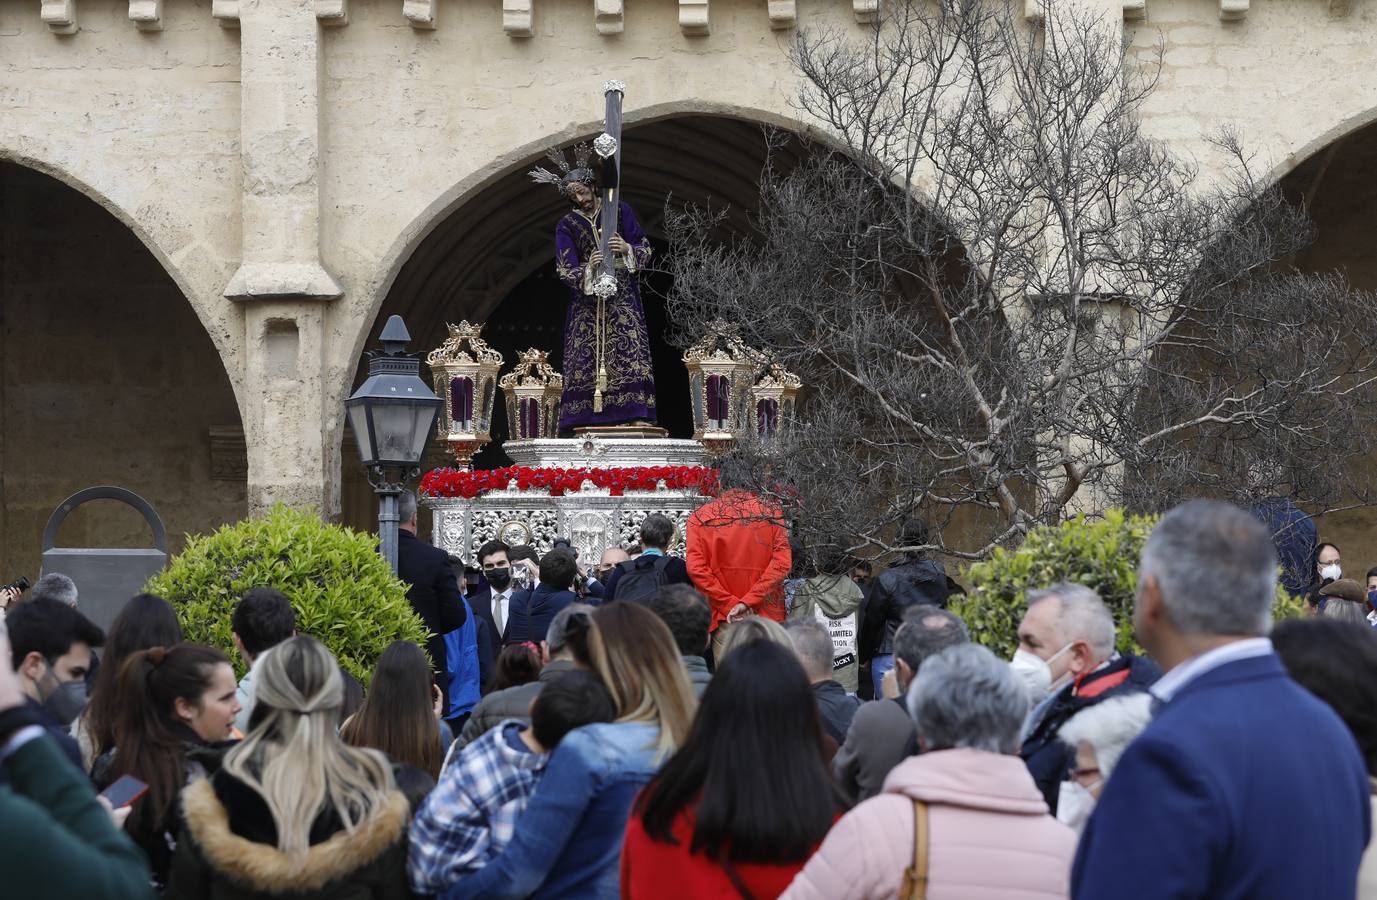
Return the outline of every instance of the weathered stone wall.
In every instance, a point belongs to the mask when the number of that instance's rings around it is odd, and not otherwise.
[[[95,202],[44,175],[12,164],[0,164],[0,582],[38,574],[40,536],[48,516],[66,497],[83,488],[106,483],[126,487],[147,498],[164,520],[173,549],[180,547],[185,532],[205,532],[244,514],[243,449],[231,439],[212,448],[212,431],[234,433],[240,420],[232,391],[215,349],[176,285],[131,232]],[[65,522],[59,536],[60,546],[152,546],[140,516],[122,505],[103,500],[83,507]]]
[[[619,0],[475,0],[212,0],[30,0],[0,5],[0,157],[40,169],[86,192],[128,226],[167,273],[203,327],[235,392],[249,447],[247,501],[252,508],[277,499],[339,511],[341,407],[390,286],[414,249],[442,217],[495,198],[486,191],[504,175],[524,169],[546,146],[597,131],[602,81],[613,77],[627,82],[627,124],[689,113],[715,113],[796,125],[791,99],[797,88],[785,55],[796,26],[860,30],[868,0],[723,0],[625,4]],[[1166,69],[1146,112],[1147,131],[1207,166],[1216,163],[1204,138],[1220,123],[1237,124],[1265,170],[1279,177],[1326,143],[1374,119],[1377,84],[1365,74],[1377,48],[1375,0],[1086,0],[1125,14],[1136,54],[1164,41]]]

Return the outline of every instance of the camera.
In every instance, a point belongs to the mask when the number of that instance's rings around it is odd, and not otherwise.
[[[21,593],[28,590],[32,585],[28,578],[24,576],[20,577],[8,584],[0,585],[0,592],[15,590]]]
[[[552,543],[552,550],[562,550],[570,554],[577,561],[579,554],[578,549],[573,546],[571,541],[567,538],[556,538]]]

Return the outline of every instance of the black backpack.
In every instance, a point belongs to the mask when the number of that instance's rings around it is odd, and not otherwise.
[[[637,566],[638,558],[619,565],[625,566],[619,576],[613,601],[646,601],[669,582],[666,570],[672,557],[657,554],[652,566]]]

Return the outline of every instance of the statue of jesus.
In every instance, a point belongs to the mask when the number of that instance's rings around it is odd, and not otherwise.
[[[577,427],[630,423],[654,424],[656,406],[650,347],[638,280],[653,252],[630,205],[619,201],[619,233],[609,237],[608,250],[615,255],[616,294],[599,303],[594,287],[602,263],[599,196],[596,173],[588,165],[588,149],[575,147],[575,164],[571,167],[560,152],[549,155],[563,174],[538,169],[530,173],[535,180],[556,185],[573,207],[557,224],[555,235],[557,274],[570,290],[563,345],[563,387],[559,431],[563,434]]]

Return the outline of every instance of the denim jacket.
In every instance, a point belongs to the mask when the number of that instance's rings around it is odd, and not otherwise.
[[[634,798],[656,771],[655,748],[660,733],[657,724],[639,723],[595,724],[576,729],[565,736],[551,756],[543,779],[517,823],[512,839],[501,855],[473,874],[465,876],[441,895],[443,899],[548,897],[575,898],[618,898],[620,854],[624,830]]]

